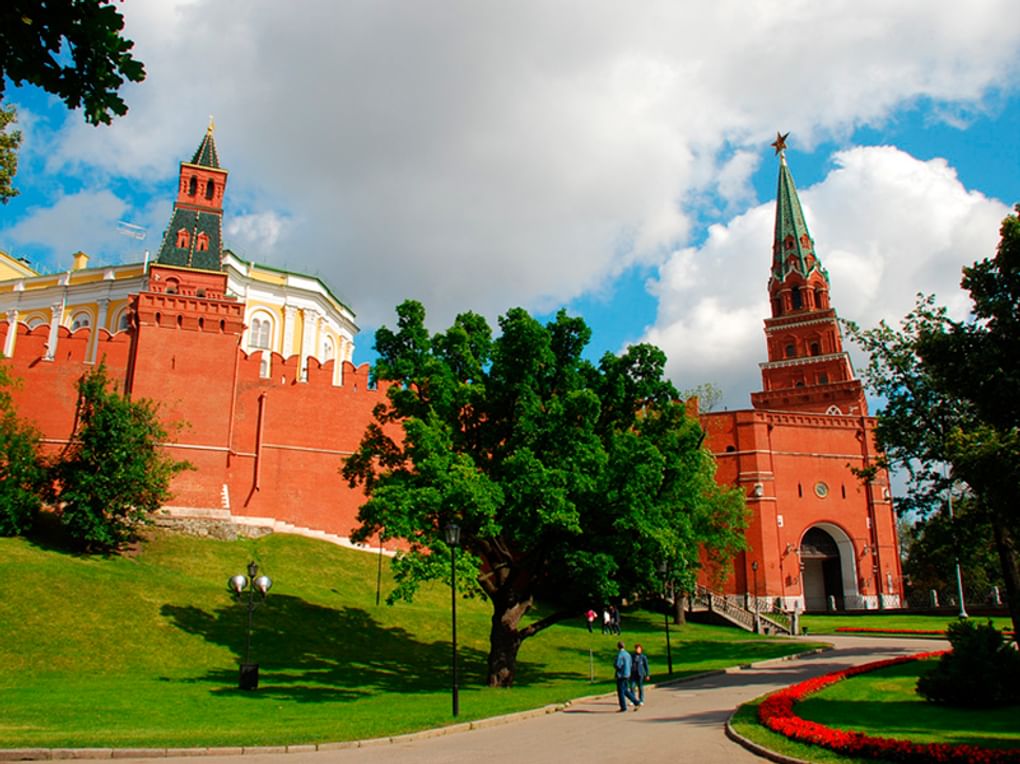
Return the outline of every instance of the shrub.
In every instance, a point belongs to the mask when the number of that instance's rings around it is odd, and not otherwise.
[[[79,380],[78,425],[68,449],[53,469],[53,500],[58,505],[62,523],[73,543],[86,550],[102,551],[115,549],[134,537],[140,525],[149,522],[149,516],[170,498],[169,484],[175,474],[192,465],[174,460],[163,452],[161,445],[168,435],[159,420],[156,405],[148,400],[132,401],[112,389],[103,364]]]
[[[33,526],[41,504],[42,481],[44,473],[38,450],[39,436],[32,428],[21,421],[15,413],[9,389],[15,383],[7,373],[6,367],[0,365],[0,536],[21,535]]]
[[[917,681],[917,693],[935,703],[965,707],[988,707],[1020,703],[1020,653],[1013,649],[990,621],[985,625],[962,620],[949,626],[947,636],[954,649],[941,657],[939,663]]]

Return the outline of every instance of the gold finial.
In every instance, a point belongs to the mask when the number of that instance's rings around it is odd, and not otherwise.
[[[215,127],[214,118],[211,114],[209,117],[209,124],[207,130],[207,134],[213,134]]]
[[[777,131],[777,139],[771,144],[775,149],[775,153],[779,155],[784,153],[787,147],[786,140],[790,133],[782,134]]]

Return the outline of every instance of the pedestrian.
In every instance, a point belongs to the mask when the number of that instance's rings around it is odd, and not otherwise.
[[[620,611],[614,606],[610,606],[610,613],[611,627],[610,632],[619,636],[621,634]]]
[[[632,668],[630,684],[632,693],[636,694],[640,705],[644,705],[644,684],[650,677],[648,661],[646,656],[640,643],[636,643],[634,648],[635,653],[632,659]]]
[[[629,683],[632,671],[632,657],[627,651],[623,642],[619,641],[617,645],[619,649],[615,662],[615,674],[619,706],[619,712],[627,712],[627,706],[626,701],[629,700],[633,705],[636,712],[640,707],[641,703],[630,690]]]
[[[593,609],[589,608],[585,614],[586,618],[587,626],[589,633],[593,633],[593,623],[597,615]]]
[[[611,617],[610,612],[608,608],[603,608],[602,634],[611,633]]]

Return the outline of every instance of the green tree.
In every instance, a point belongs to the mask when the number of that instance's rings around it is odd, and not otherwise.
[[[26,82],[59,97],[72,109],[83,107],[85,121],[94,125],[111,123],[112,115],[122,116],[128,110],[118,91],[125,81],[140,82],[145,78],[144,65],[130,54],[135,43],[122,37],[124,18],[110,0],[6,0],[0,7],[0,99],[3,95],[7,78],[17,87]]]
[[[591,332],[582,320],[561,313],[545,327],[519,308],[500,318],[501,335],[496,339],[483,317],[462,313],[445,333],[428,335],[423,306],[410,300],[398,307],[398,330],[383,327],[376,333],[377,362],[372,373],[377,383],[387,384],[387,402],[379,405],[357,451],[344,463],[343,474],[351,485],[364,485],[369,498],[359,512],[358,540],[376,534],[404,540],[411,548],[393,561],[398,585],[390,599],[411,598],[421,581],[450,579],[450,553],[442,532],[449,523],[459,524],[464,554],[458,555],[458,589],[483,594],[492,604],[488,684],[507,687],[513,683],[518,650],[524,640],[592,605],[663,589],[659,565],[667,562],[674,577],[690,584],[704,552],[711,564],[723,570],[743,543],[746,512],[741,493],[714,483],[714,460],[702,446],[703,434],[695,418],[688,416],[673,386],[663,379],[665,354],[650,345],[633,346],[620,356],[606,354],[597,367],[581,358]],[[524,622],[538,598],[555,608],[540,620]]]
[[[682,392],[682,396],[684,400],[688,400],[693,397],[697,399],[698,405],[699,413],[707,413],[713,411],[719,403],[722,398],[722,390],[716,385],[710,382],[705,382]]]
[[[965,483],[971,494],[973,519],[991,527],[1015,630],[1020,628],[1020,571],[1017,566],[1020,523],[1017,492],[1020,485],[1020,404],[1014,391],[1020,388],[1020,223],[1015,213],[1004,220],[996,256],[965,268],[962,286],[971,293],[973,317],[963,322],[952,321],[932,297],[919,296],[916,307],[897,331],[884,324],[866,332],[851,324],[850,335],[871,355],[865,377],[871,390],[887,401],[878,418],[877,436],[889,459],[906,470],[911,480],[911,495],[899,510],[918,510],[924,515],[938,506],[951,481]],[[951,474],[943,475],[945,465],[951,466]]]
[[[122,37],[124,21],[119,11],[107,0],[6,0],[0,6],[0,103],[3,99],[8,79],[17,87],[27,82],[61,98],[70,109],[83,108],[85,122],[93,125],[110,124],[113,115],[122,116],[128,109],[118,90],[126,81],[141,82],[145,77],[144,65],[130,54],[135,43]],[[17,169],[17,154],[22,138],[20,131],[7,131],[7,126],[16,121],[16,109],[0,105],[0,200],[4,205],[19,192],[12,186]]]
[[[40,458],[38,432],[18,419],[9,389],[14,384],[5,365],[0,365],[0,536],[21,535],[31,528],[40,508],[44,471]]]
[[[105,367],[101,364],[78,381],[77,426],[66,451],[52,469],[52,498],[60,513],[61,522],[73,542],[90,551],[113,550],[134,537],[139,527],[150,520],[150,514],[170,499],[169,484],[174,475],[191,466],[186,462],[175,461],[162,451],[161,444],[168,436],[159,420],[156,404],[149,400],[132,401],[111,388]]]
[[[981,513],[973,511],[973,496],[962,495],[954,499],[955,517],[951,520],[946,512],[937,512],[916,521],[913,525],[903,524],[900,529],[901,544],[905,548],[903,569],[912,591],[924,594],[931,590],[955,593],[956,584],[951,563],[958,558],[961,569],[966,601],[971,604],[987,602],[993,586],[1003,587],[1000,563],[995,546],[991,524]]]
[[[17,172],[18,162],[18,150],[21,144],[22,136],[21,132],[13,129],[9,130],[9,126],[17,121],[17,113],[14,106],[0,106],[0,203],[7,204],[10,199],[18,195],[18,190],[13,187],[14,178]]]
[[[1015,392],[1020,388],[1020,204],[1003,221],[996,255],[964,268],[961,286],[969,292],[972,303],[972,318],[963,322],[947,321],[942,327],[921,336],[918,351],[940,388],[965,401],[974,409],[976,420],[971,427],[955,426],[949,434],[948,447],[954,474],[973,489],[979,509],[991,524],[1000,560],[1014,628],[1020,633],[1020,439],[1020,403]]]

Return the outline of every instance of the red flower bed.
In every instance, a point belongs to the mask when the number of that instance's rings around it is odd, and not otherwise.
[[[768,696],[759,706],[759,720],[771,730],[797,741],[822,746],[843,755],[867,758],[879,758],[900,762],[919,762],[1001,764],[1020,762],[1020,749],[992,749],[973,746],[936,743],[925,744],[888,738],[874,737],[861,733],[838,730],[800,718],[794,711],[795,704],[807,696],[848,677],[911,661],[940,656],[947,651],[936,651],[894,658],[854,667],[818,677],[793,685]]]

